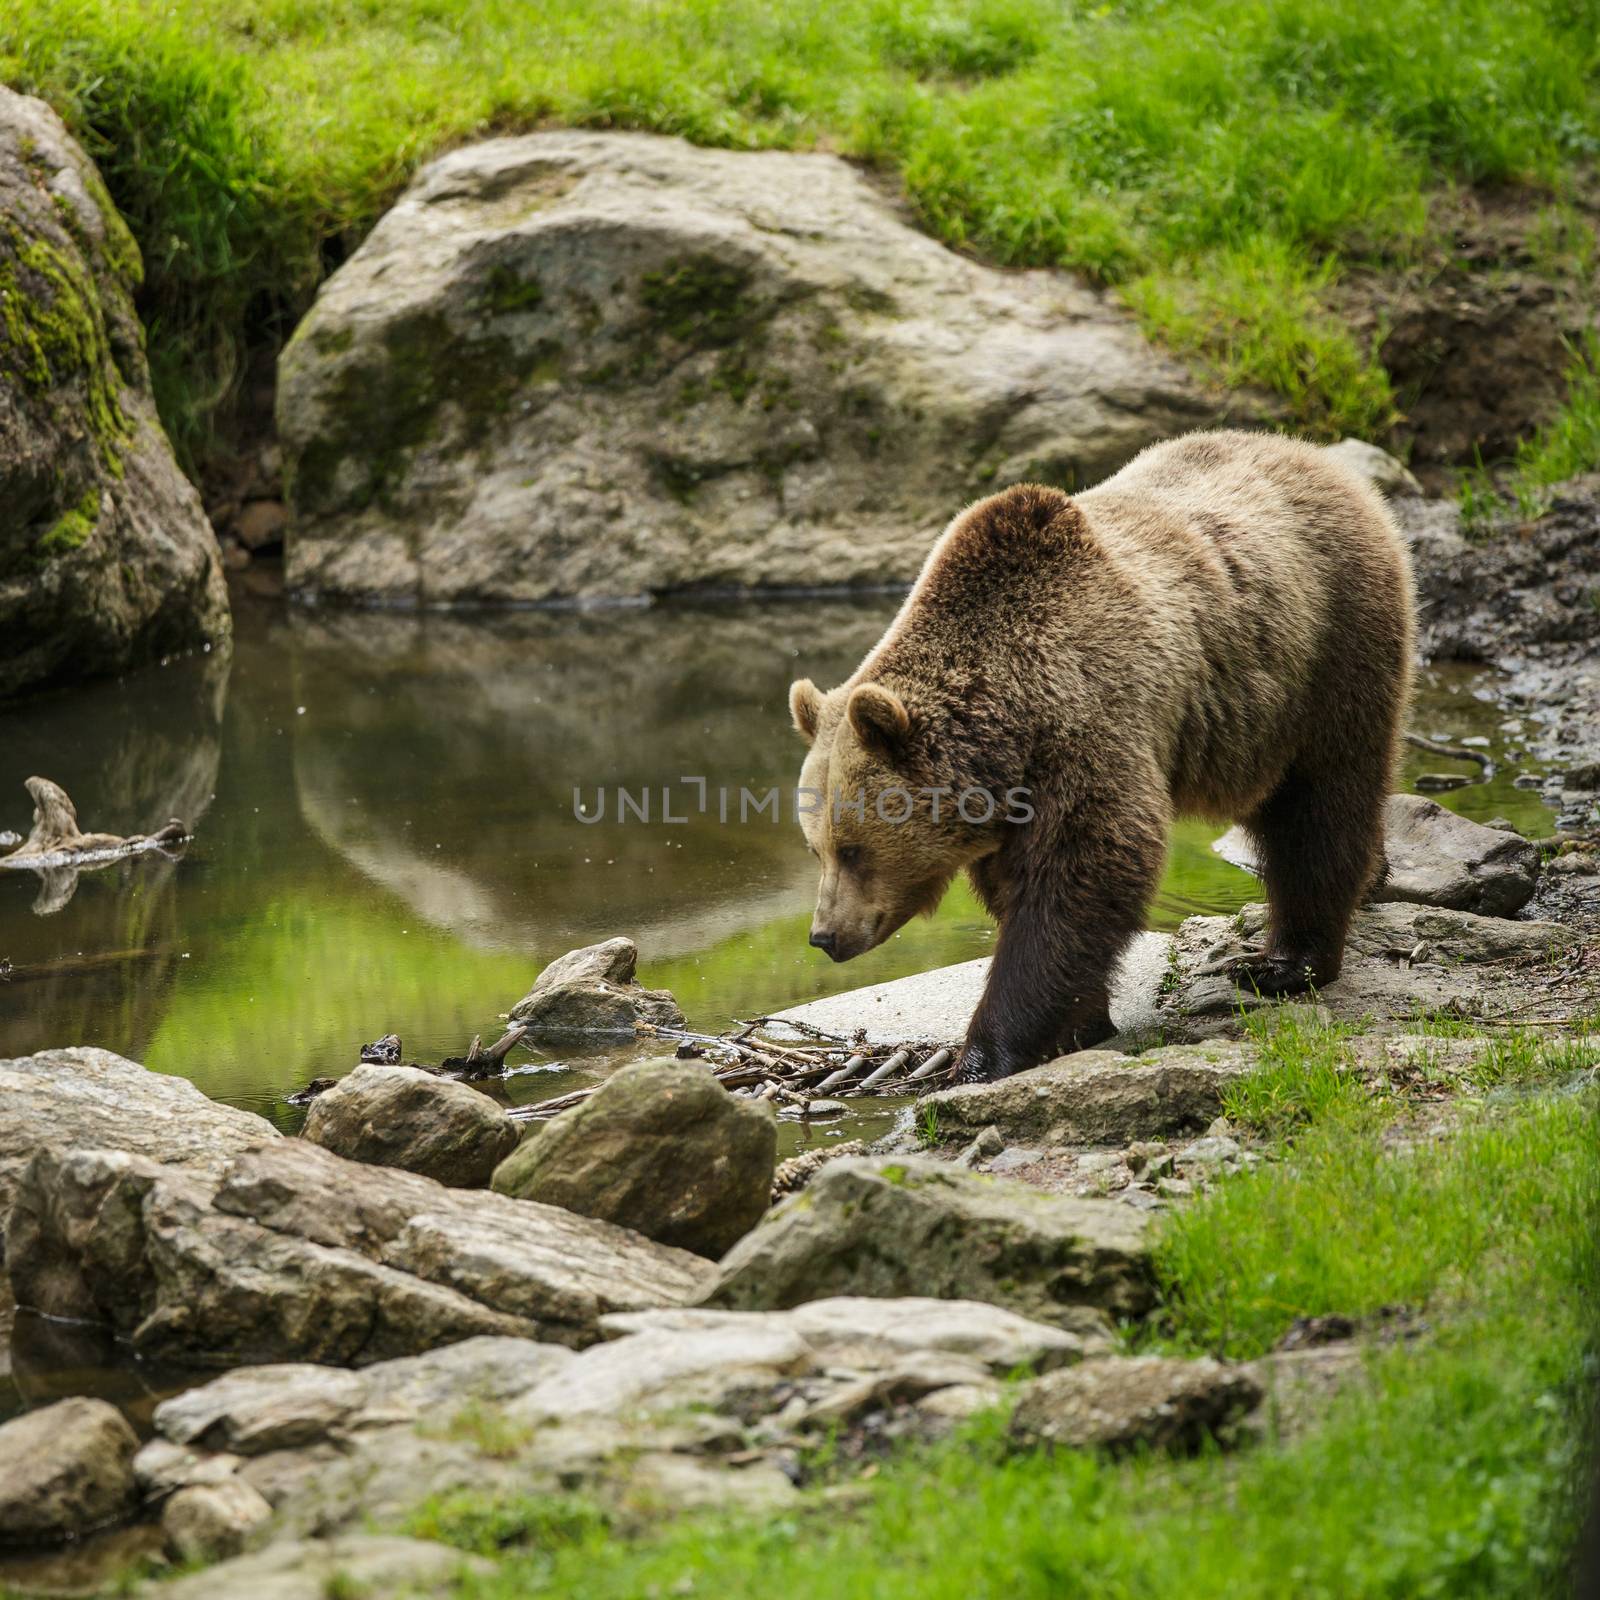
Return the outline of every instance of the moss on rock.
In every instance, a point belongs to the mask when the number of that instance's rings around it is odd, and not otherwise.
[[[36,550],[43,559],[51,559],[68,554],[80,548],[90,539],[100,516],[101,500],[99,489],[90,487],[76,504],[63,513],[46,533],[37,541]]]
[[[0,381],[13,376],[54,408],[68,403],[80,409],[99,446],[104,464],[114,472],[120,470],[121,450],[132,429],[120,399],[121,376],[114,359],[98,287],[80,257],[40,236],[29,236],[18,222],[7,219],[0,227],[5,242],[0,254]]]

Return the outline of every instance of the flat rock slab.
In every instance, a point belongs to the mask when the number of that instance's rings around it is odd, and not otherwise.
[[[896,1409],[916,1427],[940,1427],[1000,1398],[999,1380],[1021,1366],[1052,1372],[1106,1346],[985,1303],[912,1298],[835,1298],[773,1313],[678,1309],[608,1315],[603,1326],[611,1341],[580,1352],[520,1339],[482,1338],[355,1372],[301,1363],[245,1368],[162,1403],[154,1415],[156,1434],[133,1463],[141,1484],[154,1494],[241,1481],[273,1504],[275,1537],[400,1519],[429,1495],[466,1488],[485,1495],[502,1486],[524,1493],[579,1488],[605,1499],[645,1492],[672,1506],[737,1503],[757,1510],[789,1502],[794,1491],[776,1463],[804,1436],[814,1440],[868,1410]]]
[[[430,163],[323,289],[280,360],[276,410],[293,518],[287,541],[288,581],[298,591],[423,603],[631,596],[695,586],[816,586],[909,581],[951,513],[992,483],[1097,481],[1151,443],[1218,418],[1262,411],[1257,399],[1212,391],[1144,338],[1122,305],[1064,272],[998,272],[922,234],[854,165],[829,154],[714,150],[642,133],[554,131],[469,145]]]
[[[1514,832],[1482,826],[1418,794],[1391,795],[1386,812],[1385,850],[1388,870],[1371,895],[1374,901],[1405,902],[1507,918],[1522,908],[1535,892],[1540,868],[1540,850]],[[1212,849],[1229,863],[1260,876],[1252,841],[1242,828],[1235,827],[1213,842]]]
[[[106,1049],[74,1047],[43,1051],[30,1056],[0,1060],[0,1099],[6,1111],[0,1118],[0,1227],[2,1231],[17,1173],[41,1148],[114,1148],[215,1177],[233,1153],[280,1137],[271,1123],[255,1114],[214,1102],[185,1079],[151,1071]]]
[[[983,991],[990,963],[986,957],[883,983],[850,990],[774,1014],[777,1020],[800,1022],[850,1039],[860,1032],[867,1044],[896,1045],[914,1040],[959,1045]],[[1155,1023],[1157,994],[1168,965],[1172,936],[1147,932],[1136,937],[1114,976],[1110,1011],[1121,1035],[1137,1033]]]
[[[1317,991],[1316,1000],[1334,1020],[1389,1026],[1442,1010],[1464,1019],[1487,1018],[1559,1003],[1560,998],[1543,980],[1551,960],[1573,945],[1575,935],[1556,923],[1515,921],[1405,903],[1384,902],[1360,908],[1352,920],[1341,977]],[[1191,918],[1178,931],[1171,978],[1158,998],[1162,1028],[1169,1038],[1201,1039],[1239,1031],[1239,1013],[1278,1003],[1241,989],[1225,975],[1207,973],[1204,968],[1262,942],[1266,925],[1266,906],[1250,903],[1235,916]]]
[[[745,1312],[692,1308],[613,1314],[602,1320],[602,1330],[615,1338],[650,1331],[690,1333],[719,1329],[779,1329],[797,1333],[824,1363],[867,1368],[902,1355],[933,1354],[971,1358],[1001,1377],[1024,1365],[1041,1372],[1079,1359],[1088,1348],[1084,1338],[985,1302],[912,1296],[890,1299],[847,1296],[809,1302],[785,1311]]]
[[[416,1600],[458,1594],[457,1579],[470,1575],[485,1577],[493,1571],[492,1563],[441,1544],[410,1538],[349,1535],[332,1540],[308,1539],[290,1541],[238,1557],[176,1581],[145,1584],[137,1592],[151,1600],[325,1600],[342,1597],[406,1595]]]
[[[685,1303],[703,1293],[715,1271],[709,1263],[621,1228],[535,1203],[452,1189],[414,1174],[357,1165],[301,1140],[280,1140],[232,1157],[216,1181],[118,1152],[45,1150],[35,1156],[18,1180],[10,1227],[8,1270],[19,1306],[109,1327],[140,1353],[214,1366],[266,1360],[307,1360],[354,1366],[423,1351],[481,1334],[533,1337],[576,1346],[598,1338],[598,1318],[606,1312]]]
[[[1152,1304],[1153,1293],[1144,1220],[1121,1204],[1048,1195],[921,1156],[897,1159],[850,1159],[829,1164],[802,1192],[783,1202],[725,1257],[706,1304],[738,1309],[780,1309],[831,1296],[895,1297],[931,1291],[942,1298],[982,1300],[1072,1330],[1098,1332],[1110,1317],[1138,1315]]]
[[[934,1109],[941,1139],[970,1138],[992,1125],[1005,1141],[1037,1145],[1124,1145],[1137,1140],[1166,1139],[1203,1130],[1221,1113],[1223,1092],[1252,1069],[1256,1054],[1249,1045],[1221,1043],[1162,1047],[1135,1058],[1105,1050],[1080,1052],[995,1082],[956,1086],[930,1095],[925,1103]]]
[[[473,1401],[499,1405],[546,1381],[577,1358],[567,1347],[518,1338],[476,1337],[419,1356],[385,1361],[358,1371],[310,1363],[284,1363],[244,1368],[160,1403],[153,1418],[159,1441],[145,1447],[139,1463],[140,1475],[151,1475],[163,1445],[248,1457],[345,1438],[364,1428],[398,1425],[430,1418],[440,1407],[459,1407]]]

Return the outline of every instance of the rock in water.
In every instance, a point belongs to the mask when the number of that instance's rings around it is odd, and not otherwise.
[[[554,1118],[513,1152],[494,1174],[494,1189],[519,1198],[536,1200],[628,1227],[660,1242],[716,1259],[760,1221],[768,1207],[776,1162],[777,1126],[771,1106],[732,1096],[702,1066],[663,1059],[621,1068],[586,1101]]]
[[[510,1021],[527,1023],[530,1035],[555,1035],[588,1032],[632,1034],[639,1023],[655,1026],[683,1026],[684,1016],[669,992],[642,988],[635,976],[639,950],[631,939],[619,937],[566,953],[541,970],[528,993],[510,1010]]]
[[[404,1066],[361,1065],[332,1088],[312,1099],[303,1137],[351,1160],[418,1173],[455,1188],[486,1187],[497,1166],[517,1147],[519,1133],[502,1108],[489,1097],[468,1086]]]
[[[140,325],[131,298],[143,272],[137,248],[88,158],[45,103],[0,87],[0,344],[0,687],[0,699],[42,684],[110,672],[168,653],[228,640],[230,623],[219,552],[196,493],[177,466],[154,408]]]
[[[853,166],[831,155],[709,150],[646,134],[566,131],[497,140],[458,150],[429,165],[323,290],[279,362],[278,415],[293,518],[286,550],[291,587],[319,594],[432,602],[626,596],[703,584],[749,586],[910,580],[951,511],[986,486],[1031,478],[1072,485],[1101,478],[1151,442],[1217,418],[1219,402],[1179,365],[1151,348],[1122,308],[1063,272],[1000,273],[946,249],[910,226]]]
[[[119,1519],[133,1510],[137,1495],[132,1461],[139,1445],[133,1430],[115,1407],[95,1399],[73,1398],[27,1413],[0,1426],[0,1543],[40,1542],[76,1536]]]
[[[1068,1198],[958,1169],[929,1158],[851,1159],[827,1165],[800,1194],[784,1201],[728,1253],[705,1304],[747,1310],[782,1309],[827,1296],[895,1297],[913,1294],[982,1301],[1075,1331],[1098,1331],[1110,1317],[1139,1315],[1153,1303],[1153,1286],[1143,1217],[1116,1202]]]
[[[1226,1438],[1229,1427],[1261,1402],[1262,1386],[1248,1371],[1211,1359],[1111,1356],[1045,1375],[1022,1388],[1012,1422],[1012,1438],[1020,1444],[1075,1448],[1098,1447],[1119,1452],[1142,1447],[1193,1452],[1209,1439]]]

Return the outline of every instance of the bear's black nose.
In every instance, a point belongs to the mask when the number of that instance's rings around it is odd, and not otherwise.
[[[812,931],[809,941],[811,945],[832,956],[836,937],[832,932],[826,932]]]

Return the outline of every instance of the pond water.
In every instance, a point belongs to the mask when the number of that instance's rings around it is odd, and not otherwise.
[[[993,929],[959,885],[938,911],[843,970],[806,945],[815,875],[791,817],[738,816],[738,790],[793,786],[802,750],[787,724],[786,687],[801,672],[829,685],[848,675],[895,611],[895,597],[474,616],[299,612],[239,595],[232,660],[200,656],[0,712],[0,828],[26,833],[32,811],[22,780],[37,772],[65,786],[86,829],[145,832],[175,813],[196,829],[183,860],[138,857],[44,890],[32,872],[0,872],[0,1057],[66,1044],[104,1045],[294,1130],[302,1118],[282,1097],[311,1078],[347,1072],[362,1042],[398,1031],[412,1060],[458,1055],[475,1032],[489,1037],[544,963],[573,946],[623,932],[639,942],[643,981],[672,989],[697,1028],[988,952]],[[22,1318],[8,1331],[0,1305],[0,1416],[74,1392],[111,1397],[144,1432],[151,1406],[187,1378],[126,1360],[94,1333]],[[1479,821],[1502,816],[1537,834],[1550,826],[1536,794],[1514,787],[1517,754],[1483,673],[1455,668],[1426,673],[1413,725],[1436,736],[1488,738],[1500,774],[1440,798]],[[1194,912],[1229,912],[1258,890],[1208,849],[1215,827],[1180,826],[1152,922],[1169,928]],[[592,1081],[645,1044],[620,1051],[518,1049],[516,1073],[494,1091],[527,1102]],[[781,1148],[884,1131],[898,1106],[875,1099],[845,1122],[783,1127]],[[652,796],[651,821],[616,819],[617,787]],[[609,791],[605,821],[578,821],[574,788],[592,811],[599,785]],[[1453,765],[1414,752],[1407,773]],[[725,786],[732,797],[724,824],[715,797]]]
[[[32,810],[22,780],[37,772],[65,786],[86,829],[144,831],[177,814],[196,832],[181,862],[146,856],[82,875],[67,902],[50,911],[33,873],[0,871],[0,1057],[73,1042],[106,1046],[292,1128],[300,1117],[281,1097],[314,1076],[343,1074],[362,1042],[396,1031],[410,1060],[461,1054],[474,1032],[489,1037],[544,963],[571,947],[623,932],[638,941],[643,981],[673,990],[694,1026],[712,1031],[767,1009],[987,953],[994,931],[964,885],[881,948],[839,970],[805,943],[815,878],[791,815],[739,814],[739,791],[792,787],[803,751],[787,725],[786,686],[800,672],[828,685],[848,675],[894,613],[895,595],[575,613],[416,614],[304,612],[238,596],[232,661],[202,655],[0,712],[0,827],[26,834]],[[1428,733],[1489,738],[1501,774],[1440,798],[1466,814],[1548,831],[1537,794],[1512,786],[1516,756],[1481,673],[1457,668],[1427,673],[1413,724]],[[1211,825],[1179,827],[1152,924],[1234,908],[1258,890],[1210,851]],[[616,1053],[519,1049],[505,1091],[518,1102],[559,1094],[616,1061]],[[651,797],[650,821],[617,817],[616,788]],[[579,821],[574,790],[591,812],[606,788],[605,820]],[[1409,772],[1451,766],[1413,751]]]

